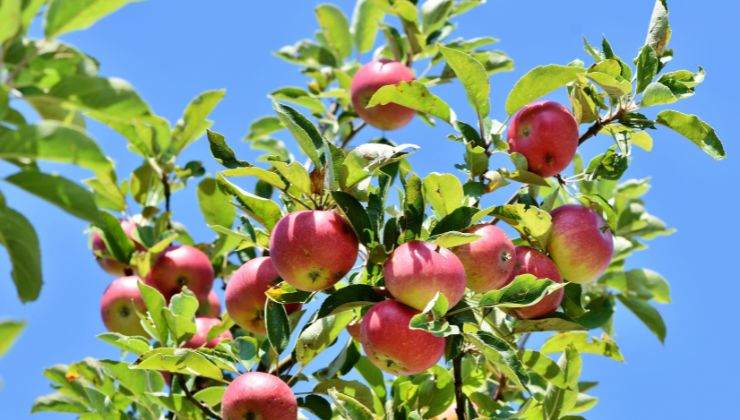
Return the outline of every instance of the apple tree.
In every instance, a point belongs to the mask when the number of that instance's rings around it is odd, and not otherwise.
[[[339,7],[326,3],[316,7],[317,36],[281,48],[275,55],[300,69],[307,85],[277,88],[269,93],[274,112],[251,123],[244,138],[260,156],[250,161],[237,155],[207,117],[225,95],[223,90],[206,91],[190,101],[175,124],[157,115],[126,81],[99,75],[98,61],[55,37],[88,26],[128,2],[2,0],[0,6],[2,62],[0,93],[0,157],[19,169],[5,180],[90,223],[90,246],[102,269],[115,278],[101,298],[102,340],[122,351],[118,360],[90,358],[45,370],[54,392],[38,398],[31,410],[73,413],[85,418],[294,419],[298,417],[367,419],[478,418],[577,419],[596,404],[591,378],[581,378],[582,353],[623,361],[613,335],[615,310],[630,310],[663,342],[667,329],[655,305],[670,302],[668,281],[650,268],[625,269],[627,259],[654,237],[673,233],[662,220],[648,212],[645,197],[650,187],[648,179],[622,179],[636,148],[650,152],[655,134],[666,128],[680,133],[715,160],[725,156],[716,131],[699,117],[665,107],[692,95],[704,77],[703,70],[672,70],[667,1],[656,0],[643,47],[625,62],[605,37],[597,47],[585,41],[585,60],[534,67],[518,80],[505,98],[490,98],[490,77],[514,67],[507,54],[490,48],[496,41],[487,34],[469,39],[454,36],[457,18],[483,4],[483,0],[358,0],[350,18]],[[35,300],[41,287],[38,242],[32,226],[12,204],[0,199],[0,241],[8,251],[20,300]],[[440,139],[425,139],[426,148],[438,140],[458,143],[461,155],[440,171],[421,175],[414,169],[415,144],[397,142],[393,132],[415,118],[437,128]],[[123,178],[84,128],[90,118],[118,132],[142,164]],[[211,241],[198,241],[173,217],[172,194],[194,192],[204,219],[213,232]],[[450,82],[465,91],[474,120],[464,121],[434,90]],[[45,160],[78,165],[92,174],[82,183],[44,172],[36,162]],[[181,151],[204,137],[219,170],[208,174],[202,161],[182,162]],[[0,355],[21,328],[16,324],[0,324]],[[596,156],[581,156],[578,146],[597,137],[604,145]],[[45,39],[30,39],[27,27],[41,11]],[[38,115],[24,115],[15,104],[24,100]],[[532,334],[543,335],[538,348],[526,345]],[[377,139],[368,134],[368,125],[383,130]],[[567,103],[542,98],[559,93]],[[224,288],[223,307],[214,287]],[[491,117],[502,106],[503,122]]]

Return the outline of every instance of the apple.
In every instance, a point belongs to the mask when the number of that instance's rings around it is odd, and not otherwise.
[[[362,319],[355,321],[351,322],[353,323],[348,324],[346,328],[349,334],[354,340],[359,341],[360,339],[361,323]]]
[[[530,247],[522,246],[515,247],[514,262],[514,267],[510,279],[511,282],[517,276],[523,274],[531,274],[539,278],[546,278],[559,283],[562,283],[562,278],[555,263],[546,255]],[[513,309],[511,312],[517,317],[523,319],[533,319],[543,317],[555,311],[559,306],[563,298],[564,292],[562,288],[542,298],[539,302],[529,306]]]
[[[398,301],[418,310],[423,310],[427,304],[438,292],[444,295],[450,308],[456,305],[463,298],[466,282],[465,270],[459,258],[449,250],[431,243],[420,241],[412,241],[400,245],[386,261],[384,265],[383,272],[386,286],[391,295]]]
[[[385,59],[371,61],[364,65],[355,73],[350,86],[352,104],[358,115],[367,123],[382,130],[392,130],[400,128],[408,124],[413,118],[415,114],[414,110],[394,103],[389,103],[385,105],[378,105],[368,108],[366,106],[376,91],[386,85],[394,85],[404,81],[411,81],[415,79],[413,71],[401,62]]]
[[[510,152],[517,152],[523,155],[527,159],[529,171],[544,177],[552,176],[559,173],[569,165],[577,149],[579,140],[578,125],[575,119],[568,109],[554,101],[542,101],[529,104],[520,109],[513,117],[509,127],[508,140]]]
[[[492,224],[481,224],[469,228],[466,232],[476,234],[480,236],[476,241],[452,248],[452,252],[459,258],[463,265],[467,279],[467,287],[476,292],[484,292],[494,289],[498,289],[507,284],[514,266],[514,246],[503,230]]]
[[[291,213],[280,219],[273,229],[270,240],[270,252],[271,260],[280,277],[297,289],[304,291],[316,291],[325,289],[336,283],[352,269],[357,258],[359,246],[357,237],[348,222],[334,211],[305,210]]]
[[[117,276],[133,275],[133,271],[130,267],[111,256],[109,252],[100,230],[96,228],[91,230],[90,239],[90,244],[96,260],[102,269],[108,273]],[[136,222],[131,218],[120,219],[120,225],[125,234],[140,248],[141,246],[136,243],[135,236],[137,228]]]
[[[235,323],[247,331],[257,334],[265,334],[264,309],[267,298],[265,292],[280,279],[270,257],[258,257],[246,262],[232,274],[225,291],[225,298],[227,311]],[[301,304],[297,303],[285,304],[285,311],[289,314],[301,308]]]
[[[603,218],[596,211],[584,206],[573,204],[569,204],[558,207],[551,212],[552,222],[552,229],[548,247],[548,251],[563,276],[569,281],[579,283],[587,283],[595,280],[600,277],[609,265],[614,249],[612,233]]]
[[[297,404],[295,396],[289,386],[276,376],[261,372],[247,372],[234,379],[228,386],[223,395],[221,402],[222,416],[224,420],[262,419],[277,420],[297,420]]]
[[[206,300],[199,301],[199,307],[197,311],[197,316],[201,316],[205,317],[216,318],[220,317],[221,313],[221,306],[219,298],[215,291],[211,290],[211,291],[208,295]]]
[[[198,348],[204,346],[211,348],[215,347],[219,343],[224,340],[230,340],[233,338],[231,333],[227,330],[210,340],[206,340],[211,329],[221,323],[221,320],[217,318],[201,317],[196,317],[195,321],[196,327],[196,332],[190,339],[183,344],[183,347],[190,348]]]
[[[134,276],[118,277],[106,289],[103,294],[100,305],[102,319],[104,324],[109,331],[131,336],[142,336],[147,337],[147,333],[142,326],[137,311],[142,312],[146,312],[146,307],[139,290],[138,285],[139,278]]]
[[[175,294],[179,293],[185,285],[195,294],[199,301],[208,300],[208,295],[211,291],[214,279],[214,271],[208,256],[201,250],[192,246],[183,245],[170,247],[158,257],[145,281],[149,285],[159,290],[168,301]]]
[[[374,304],[362,319],[360,329],[360,341],[369,360],[379,368],[395,375],[408,375],[420,373],[424,371],[437,363],[444,353],[445,347],[445,339],[422,330],[413,330],[409,328],[410,319],[419,312],[392,299]]]

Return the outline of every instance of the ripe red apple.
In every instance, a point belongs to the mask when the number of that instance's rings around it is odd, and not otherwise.
[[[136,312],[146,312],[146,306],[142,299],[138,286],[138,277],[132,276],[116,278],[106,289],[103,294],[100,305],[101,311],[101,316],[104,324],[109,331],[131,336],[147,336],[145,331]]]
[[[216,318],[220,317],[221,313],[221,306],[218,295],[213,290],[207,295],[207,299],[203,301],[199,301],[199,307],[197,311],[197,316],[200,316],[212,318]]]
[[[314,291],[326,289],[336,283],[351,270],[357,258],[358,250],[358,240],[348,222],[334,211],[300,211],[289,214],[280,219],[273,229],[270,240],[270,253],[272,262],[278,273],[282,278],[297,289],[305,291]]]
[[[210,340],[206,340],[211,329],[221,323],[221,319],[216,318],[198,317],[195,319],[196,329],[195,334],[187,341],[183,345],[183,347],[190,348],[198,348],[204,346],[211,348],[215,347],[219,343],[224,340],[229,340],[233,338],[231,333],[227,330]]]
[[[97,262],[103,270],[110,274],[117,276],[131,275],[133,272],[130,267],[111,256],[103,239],[101,232],[97,229],[93,229],[90,235],[90,242],[92,250]],[[121,219],[120,224],[125,234],[136,244],[135,237],[137,226],[134,220],[128,219]]]
[[[437,337],[426,331],[409,329],[410,319],[419,312],[394,300],[386,300],[375,304],[368,311],[362,319],[360,330],[360,341],[369,359],[379,368],[395,375],[409,375],[419,373],[424,371],[437,363],[444,353],[445,345],[445,338]]]
[[[529,171],[544,177],[552,176],[559,173],[569,165],[577,149],[579,138],[577,122],[568,109],[554,101],[543,101],[529,104],[520,109],[513,117],[509,127],[508,138],[510,152],[519,152],[527,159]]]
[[[265,334],[264,309],[267,298],[265,292],[280,278],[270,257],[259,257],[248,261],[236,270],[232,275],[226,287],[225,296],[227,311],[236,324],[248,331],[257,334]],[[297,303],[285,304],[285,310],[289,314],[301,308],[301,304]]]
[[[552,231],[548,247],[548,251],[563,276],[569,281],[579,283],[585,283],[596,280],[606,269],[610,263],[614,248],[612,234],[603,218],[598,213],[591,209],[580,205],[568,204],[557,208],[551,212],[552,220]]]
[[[289,386],[276,376],[267,373],[257,372],[247,372],[234,379],[228,386],[221,400],[221,406],[223,420],[241,420],[250,418],[259,419],[282,420],[297,420],[297,404],[295,396]]]
[[[181,291],[183,286],[187,286],[196,296],[201,301],[206,300],[212,288],[214,277],[214,272],[208,256],[201,250],[192,246],[182,245],[184,246],[172,246],[159,256],[145,280],[147,284],[159,290],[167,300]]]
[[[546,278],[561,283],[562,279],[557,267],[549,257],[542,253],[532,248],[524,246],[517,246],[515,249],[514,262],[514,269],[511,275],[510,281],[520,274],[531,274],[539,278]],[[539,302],[529,306],[513,309],[512,312],[516,317],[523,319],[531,319],[543,317],[555,311],[559,306],[563,298],[564,292],[562,288],[542,298]]]
[[[457,304],[464,295],[466,280],[464,268],[457,256],[447,249],[434,244],[420,241],[410,241],[399,246],[385,263],[383,272],[386,286],[393,297],[400,302],[419,310],[423,310],[429,301],[439,292],[444,295],[448,302],[450,308]]]
[[[470,227],[467,232],[482,236],[474,242],[452,248],[453,253],[458,257],[464,266],[468,288],[476,292],[484,292],[494,289],[498,289],[507,284],[514,266],[514,246],[503,230],[494,225],[486,224]]]
[[[413,71],[401,62],[384,59],[369,62],[360,68],[353,77],[350,88],[353,106],[358,115],[366,122],[371,125],[384,130],[391,130],[403,127],[413,119],[415,113],[412,109],[393,103],[389,103],[385,105],[378,105],[368,108],[366,106],[376,91],[386,85],[394,85],[402,81],[411,81],[415,79]]]

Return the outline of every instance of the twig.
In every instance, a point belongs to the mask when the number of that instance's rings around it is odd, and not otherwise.
[[[465,397],[462,391],[462,387],[463,383],[462,378],[462,358],[463,354],[462,352],[453,358],[453,368],[454,386],[454,390],[456,405],[455,409],[458,420],[465,420]]]
[[[167,172],[163,171],[162,170],[161,181],[163,185],[165,200],[165,209],[168,214],[171,210],[171,189]]]
[[[193,404],[201,410],[207,417],[215,419],[221,420],[221,416],[215,412],[209,407],[197,400],[192,393],[188,388],[182,376],[177,374],[172,376],[174,376],[185,394],[186,398]]]
[[[359,125],[355,128],[344,138],[341,144],[341,148],[343,148],[347,146],[350,142],[361,130],[367,126],[367,123],[363,122],[363,123]]]

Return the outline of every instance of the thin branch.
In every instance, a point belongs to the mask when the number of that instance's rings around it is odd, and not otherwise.
[[[367,123],[363,122],[363,123],[352,129],[352,130],[343,140],[341,144],[341,148],[345,148],[350,142],[361,130],[367,126]]]
[[[454,391],[456,403],[455,411],[458,419],[463,420],[465,419],[465,396],[462,391],[463,380],[462,379],[462,358],[463,354],[462,352],[453,358]]]
[[[180,375],[175,374],[174,376],[185,394],[186,398],[193,404],[197,407],[209,418],[221,420],[221,416],[215,412],[209,407],[197,400],[192,393],[188,388],[183,377]]]

